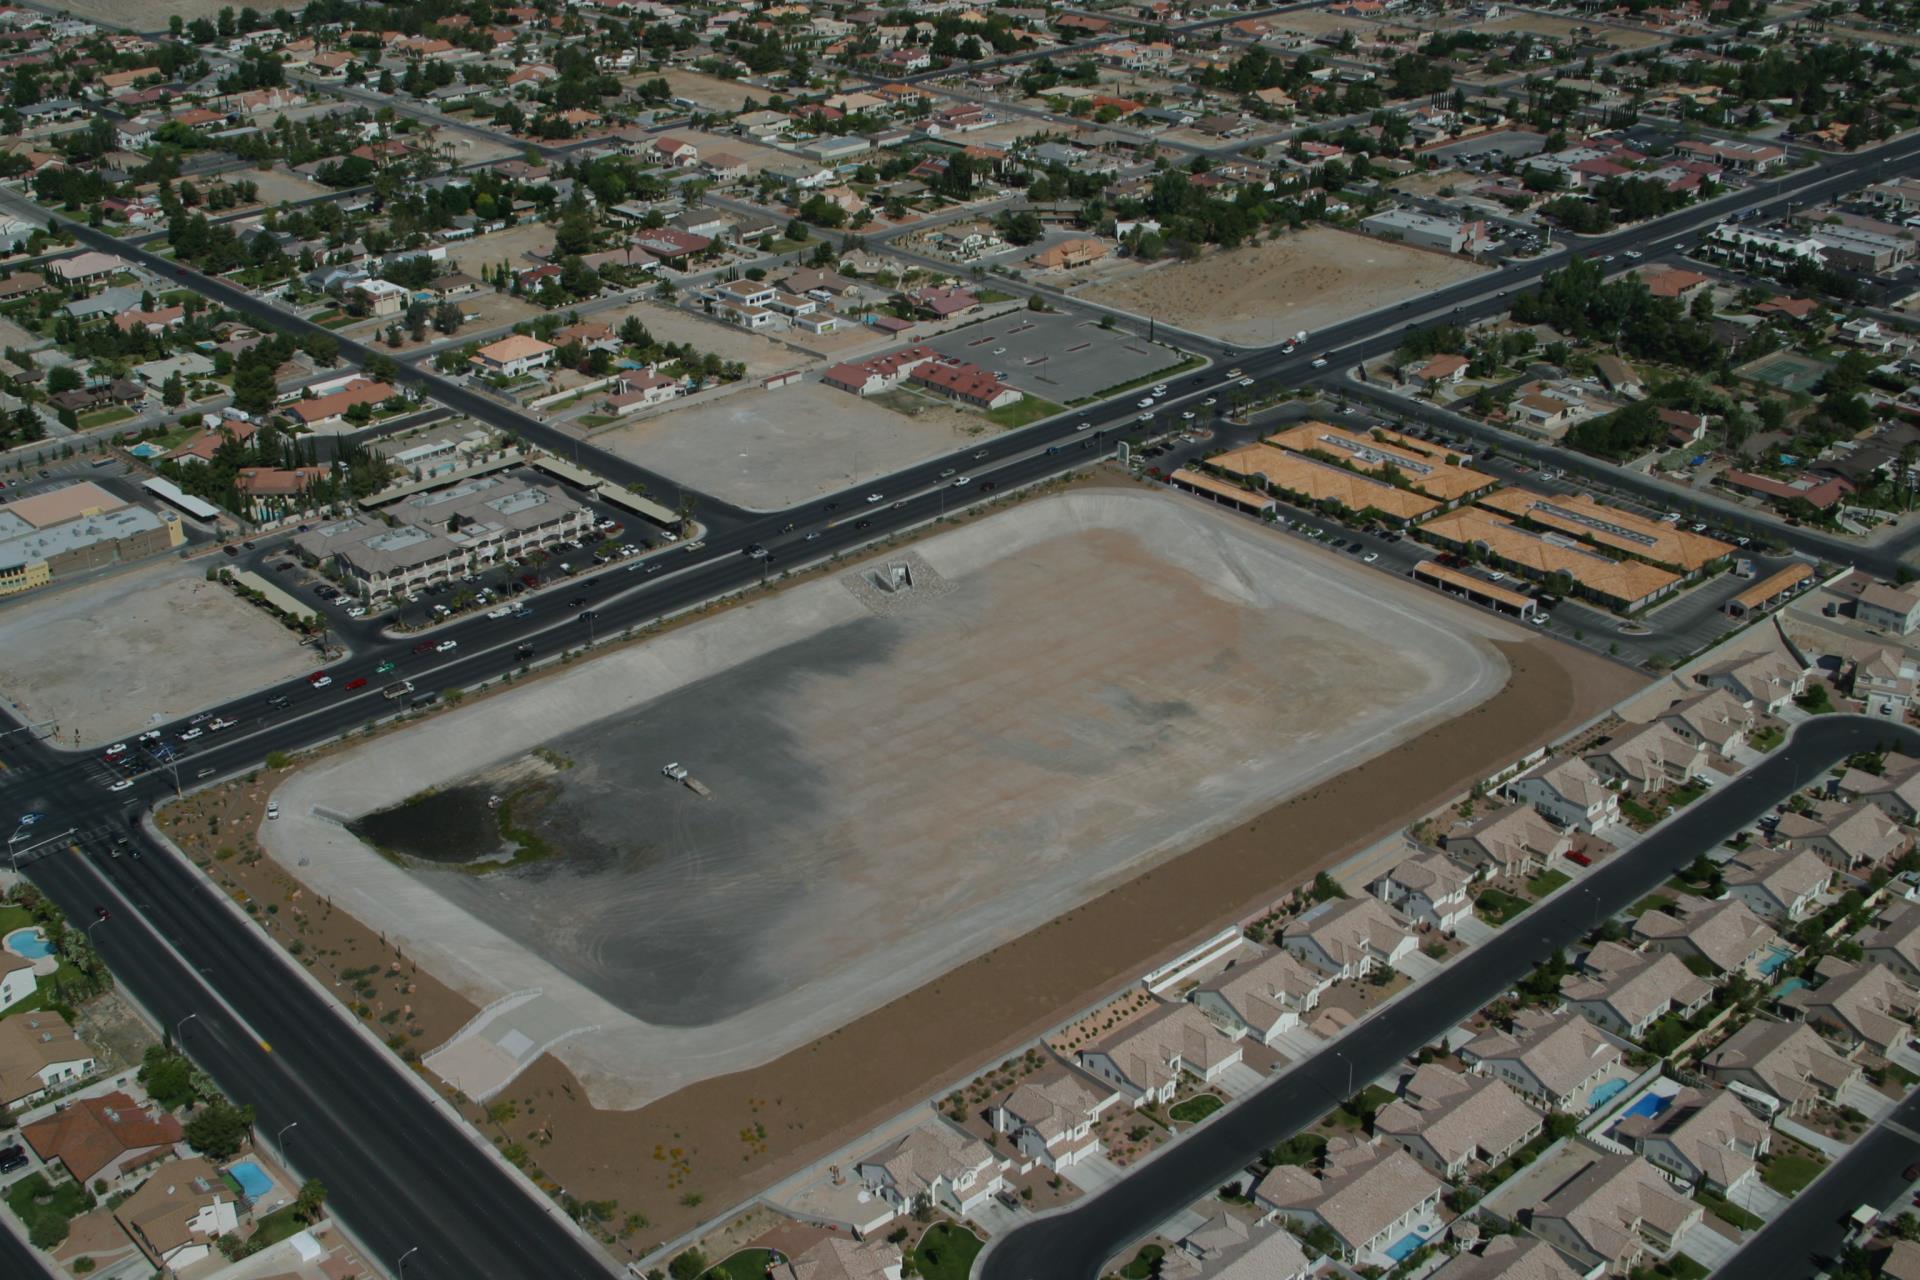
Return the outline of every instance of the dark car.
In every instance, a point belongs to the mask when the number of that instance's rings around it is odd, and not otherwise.
[[[225,554],[232,557],[237,557],[239,553],[239,548],[230,544],[223,547],[222,549]]]
[[[348,681],[345,686],[345,690],[353,690],[365,687],[369,683],[367,678],[363,677],[357,677]]]
[[[568,608],[577,609],[583,608],[587,603],[585,596],[577,596],[568,601]]]
[[[872,521],[868,519],[862,519],[855,522],[856,529],[865,529],[871,527]]]
[[[10,1173],[25,1167],[29,1162],[23,1147],[18,1144],[0,1149],[0,1174]]]
[[[281,694],[271,696],[267,701],[270,707],[279,708],[286,708],[290,703],[289,695]]]
[[[434,642],[430,640],[418,643],[413,648],[412,653],[419,654],[430,652],[434,649]]]

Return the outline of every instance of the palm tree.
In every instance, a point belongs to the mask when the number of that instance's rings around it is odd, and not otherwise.
[[[303,1222],[312,1223],[316,1221],[327,1197],[327,1190],[318,1179],[309,1178],[302,1184],[293,1206],[294,1216]]]

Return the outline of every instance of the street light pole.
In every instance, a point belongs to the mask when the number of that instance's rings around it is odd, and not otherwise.
[[[285,1152],[284,1139],[287,1133],[298,1126],[299,1121],[294,1121],[281,1128],[276,1135],[274,1146],[279,1153],[283,1164],[285,1161]]]
[[[400,1256],[396,1265],[396,1280],[404,1280],[404,1269],[407,1259],[420,1250],[420,1246],[415,1245]]]
[[[175,1028],[174,1041],[177,1050],[183,1035],[184,1027],[187,1023],[198,1018],[199,1014],[194,1012],[181,1019]]]

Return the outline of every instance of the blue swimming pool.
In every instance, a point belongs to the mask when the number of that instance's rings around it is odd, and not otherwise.
[[[1425,1243],[1422,1237],[1417,1233],[1409,1233],[1385,1251],[1395,1263],[1399,1263]]]
[[[1770,977],[1780,969],[1791,957],[1791,953],[1782,948],[1775,947],[1770,949],[1765,957],[1760,961],[1758,968],[1760,975],[1764,977]]]
[[[1623,1079],[1610,1079],[1594,1089],[1589,1097],[1589,1110],[1596,1109],[1606,1104],[1627,1088],[1628,1082]]]
[[[37,926],[30,926],[10,932],[0,943],[7,950],[26,959],[35,960],[47,958],[53,954],[53,947],[47,940],[42,929]]]
[[[1786,996],[1792,992],[1806,987],[1808,983],[1802,978],[1797,976],[1789,979],[1784,982],[1772,992],[1773,997],[1777,999]]]
[[[226,1171],[235,1181],[249,1200],[258,1201],[273,1190],[275,1184],[254,1161],[242,1161],[229,1166]]]
[[[1639,1098],[1623,1113],[1623,1117],[1636,1116],[1654,1117],[1660,1115],[1671,1106],[1671,1097],[1654,1093],[1648,1093]]]

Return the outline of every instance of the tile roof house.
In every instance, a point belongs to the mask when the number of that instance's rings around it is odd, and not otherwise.
[[[1026,1173],[1037,1164],[1056,1171],[1099,1154],[1102,1146],[1091,1128],[1104,1111],[1121,1101],[1117,1092],[1095,1087],[1080,1076],[1064,1071],[1035,1080],[1024,1081],[1007,1092],[990,1108],[989,1118],[996,1132],[1011,1136],[1020,1157],[1017,1173]]]
[[[1435,852],[1403,860],[1368,887],[1368,891],[1414,922],[1451,932],[1473,912],[1468,890],[1477,873],[1444,854]]]
[[[1900,1239],[1884,1240],[1879,1242],[1886,1249],[1878,1264],[1878,1273],[1882,1280],[1920,1280],[1920,1243]]]
[[[1674,1096],[1667,1109],[1656,1115],[1629,1115],[1612,1131],[1614,1139],[1630,1144],[1637,1153],[1689,1189],[1705,1186],[1710,1192],[1727,1198],[1750,1186],[1758,1175],[1757,1160],[1769,1152],[1771,1131],[1733,1092],[1684,1088]]]
[[[1791,812],[1781,815],[1774,834],[1790,849],[1811,851],[1843,874],[1863,875],[1901,856],[1911,845],[1911,839],[1881,807],[1863,799],[1838,808],[1824,806],[1811,815]]]
[[[377,406],[397,394],[397,389],[384,381],[356,378],[341,389],[326,395],[295,401],[287,406],[285,412],[303,426],[315,428],[343,421],[348,411],[357,405]]]
[[[1620,821],[1619,797],[1583,759],[1573,757],[1552,760],[1507,784],[1506,791],[1516,798],[1532,804],[1555,825],[1589,833]]]
[[[531,336],[514,334],[482,347],[471,358],[471,363],[482,372],[498,374],[509,377],[516,377],[535,368],[545,367],[552,360],[554,347]]]
[[[1300,1166],[1282,1165],[1269,1172],[1253,1190],[1253,1199],[1260,1208],[1307,1228],[1323,1224],[1333,1232],[1342,1258],[1355,1263],[1383,1250],[1437,1204],[1444,1185],[1404,1151],[1387,1141],[1337,1137],[1328,1146],[1324,1170],[1316,1173]]]
[[[1712,985],[1694,975],[1676,955],[1638,952],[1608,940],[1593,947],[1581,961],[1581,970],[1563,978],[1560,991],[1568,1007],[1604,1028],[1637,1040],[1655,1020],[1671,1012],[1686,1017],[1701,1008],[1712,994]]]
[[[1231,1037],[1249,1036],[1263,1045],[1272,1045],[1283,1033],[1300,1024],[1303,1015],[1312,1010],[1334,979],[1302,963],[1295,955],[1282,948],[1267,953],[1250,962],[1236,964],[1192,992],[1189,999]]]
[[[1403,920],[1374,897],[1358,897],[1321,904],[1286,924],[1281,945],[1308,964],[1339,979],[1366,976],[1376,965],[1396,965],[1415,950],[1416,941]]]
[[[1304,1280],[1315,1268],[1314,1260],[1309,1259],[1299,1241],[1286,1230],[1276,1229],[1261,1237],[1252,1248],[1227,1262],[1224,1267],[1209,1273],[1209,1280]]]
[[[1651,1164],[1636,1156],[1596,1154],[1592,1163],[1531,1208],[1526,1221],[1531,1231],[1555,1246],[1583,1269],[1605,1266],[1610,1274],[1624,1275],[1640,1264],[1650,1250],[1663,1257],[1674,1249],[1684,1231],[1702,1220],[1704,1208],[1678,1192]]]
[[[1496,1078],[1459,1073],[1433,1063],[1421,1064],[1402,1089],[1402,1096],[1382,1108],[1375,1117],[1374,1131],[1399,1145],[1433,1173],[1449,1180],[1459,1179],[1475,1161],[1494,1168],[1540,1134],[1545,1123],[1541,1114],[1504,1083]]]
[[[35,1010],[0,1019],[0,1106],[13,1107],[34,1098],[54,1086],[81,1079],[95,1068],[95,1055],[60,1014],[45,1010]]]
[[[1892,753],[1884,759],[1880,775],[1849,767],[1834,786],[1840,796],[1847,799],[1866,799],[1876,804],[1897,821],[1911,825],[1920,819],[1920,760]]]
[[[1747,905],[1756,915],[1770,922],[1799,922],[1819,909],[1821,897],[1831,889],[1833,869],[1817,855],[1807,850],[1769,850],[1750,846],[1723,865],[1723,875],[1728,891]]]
[[[1874,930],[1858,938],[1868,960],[1886,967],[1889,971],[1909,984],[1920,985],[1920,903],[1903,899],[1896,899],[1883,904],[1876,917]]]
[[[34,971],[34,961],[9,951],[0,950],[0,1011],[10,1008],[34,994],[38,988],[37,977]]]
[[[881,1240],[856,1241],[829,1235],[792,1257],[787,1264],[793,1280],[901,1280],[903,1256],[897,1246]]]
[[[1731,658],[1696,671],[1693,679],[1703,687],[1726,689],[1749,707],[1774,714],[1804,690],[1809,672],[1779,654],[1762,654],[1749,657]]]
[[[1623,1074],[1624,1050],[1585,1018],[1565,1010],[1551,1012],[1527,1011],[1515,1016],[1512,1032],[1491,1031],[1459,1048],[1460,1059],[1477,1072],[1498,1077],[1541,1106],[1583,1116],[1590,1108],[1592,1090],[1608,1077]]]
[[[143,1105],[124,1092],[116,1091],[98,1097],[73,1100],[62,1110],[22,1128],[21,1135],[44,1162],[59,1161],[76,1181],[89,1184],[99,1177],[111,1183],[130,1172],[167,1157],[183,1139],[183,1128],[176,1118],[151,1103]]]
[[[1427,1280],[1583,1280],[1582,1274],[1575,1271],[1555,1249],[1544,1241],[1524,1236],[1502,1235],[1488,1240],[1478,1254],[1463,1250],[1429,1276]]]
[[[1078,1051],[1078,1064],[1096,1076],[1112,1083],[1137,1107],[1172,1099],[1183,1071],[1188,1071],[1209,1084],[1242,1058],[1242,1047],[1224,1035],[1207,1015],[1191,1004],[1168,1005],[1122,1026],[1098,1044]]]
[[[1215,1261],[1245,1246],[1251,1238],[1252,1228],[1245,1219],[1221,1209],[1205,1217],[1203,1221],[1181,1236],[1176,1243],[1184,1253],[1202,1262]]]
[[[1704,771],[1707,751],[1699,744],[1686,741],[1664,722],[1654,722],[1630,730],[1608,741],[1597,750],[1587,753],[1584,758],[1603,779],[1621,785],[1632,794],[1647,795],[1673,785],[1683,785]]]
[[[1803,1023],[1784,1023],[1755,1018],[1702,1058],[1702,1065],[1713,1079],[1731,1088],[1736,1084],[1778,1100],[1789,1115],[1802,1114],[1820,1102],[1835,1102],[1845,1088],[1861,1079],[1862,1067],[1844,1058],[1816,1032]]]
[[[1002,1172],[1008,1165],[987,1144],[936,1119],[925,1122],[856,1165],[856,1174],[868,1189],[898,1212],[910,1212],[922,1202],[965,1217],[1005,1186]]]
[[[1669,953],[1680,957],[1699,956],[1723,973],[1741,972],[1750,978],[1762,977],[1761,966],[1779,943],[1779,935],[1751,911],[1738,897],[1713,900],[1682,894],[1666,909],[1645,911],[1635,922],[1630,936],[1651,951]]]
[[[1724,688],[1714,688],[1674,701],[1657,716],[1655,722],[1666,726],[1685,742],[1725,755],[1744,741],[1745,735],[1754,728],[1754,717],[1751,710]]]
[[[1818,987],[1801,987],[1781,998],[1780,1005],[1851,1047],[1866,1045],[1883,1056],[1902,1045],[1913,1032],[1912,1020],[1920,1008],[1920,993],[1879,964],[1854,965],[1835,956],[1824,956],[1813,971],[1823,979]]]
[[[239,1196],[207,1159],[197,1156],[164,1164],[113,1211],[114,1218],[152,1264],[175,1274],[211,1256],[218,1238],[238,1228]]]
[[[1459,833],[1450,834],[1445,841],[1448,856],[1493,875],[1530,876],[1563,856],[1572,846],[1572,837],[1555,827],[1530,804],[1521,804],[1487,814]]]

